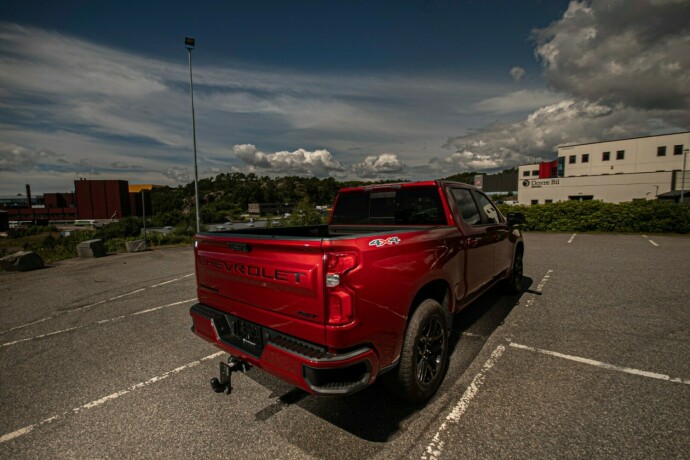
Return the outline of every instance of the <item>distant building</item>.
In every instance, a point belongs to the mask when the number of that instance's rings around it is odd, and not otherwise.
[[[508,173],[500,173],[488,175],[482,174],[475,175],[474,180],[474,186],[489,194],[509,194],[517,192],[517,185],[518,172],[512,172]]]
[[[268,215],[282,215],[286,213],[291,213],[295,206],[287,203],[248,203],[248,213],[253,216]]]
[[[143,190],[150,191],[154,189],[154,188],[158,188],[165,187],[161,185],[149,184],[128,184],[128,189],[130,193],[139,193]]]
[[[520,166],[517,183],[519,204],[540,204],[571,200],[597,200],[616,203],[639,199],[648,200],[656,199],[660,194],[665,197],[680,195],[671,193],[690,188],[690,172],[686,171],[685,184],[682,184],[682,172],[685,154],[690,146],[690,132],[679,133],[564,146],[558,148],[558,158],[552,161]]]
[[[128,182],[120,180],[90,180],[82,179],[74,182],[75,186],[75,190],[76,204],[79,211],[79,219],[112,219],[125,217],[130,215],[130,204]]]
[[[128,187],[130,199],[130,206],[131,214],[136,216],[143,217],[144,215],[149,216],[152,214],[151,191],[155,188],[165,187],[164,186],[151,184],[130,184]],[[146,209],[142,208],[142,199],[145,207]]]
[[[71,192],[67,193],[44,193],[43,198],[45,208],[55,209],[60,208],[72,208],[76,207],[75,197],[74,193]]]
[[[0,232],[4,232],[8,230],[9,228],[9,214],[8,212],[4,210],[0,210]]]
[[[28,201],[26,196],[22,195],[18,195],[14,196],[0,196],[0,208],[4,209],[15,208],[19,208],[28,207]],[[32,206],[43,206],[43,197],[31,196],[31,202]]]
[[[0,209],[6,209],[11,221],[42,223],[53,221],[88,220],[106,220],[117,219],[130,216],[142,216],[144,211],[142,207],[142,198],[145,204],[147,216],[152,214],[150,190],[160,186],[149,184],[130,186],[127,181],[117,180],[93,180],[81,179],[74,182],[74,192],[60,193],[46,193],[41,197],[31,196],[27,185],[27,193],[31,201],[31,207],[26,196],[20,195],[9,197],[0,197]]]

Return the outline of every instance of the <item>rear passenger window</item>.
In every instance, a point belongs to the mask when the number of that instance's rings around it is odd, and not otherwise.
[[[463,221],[470,225],[477,225],[481,224],[481,216],[474,200],[471,195],[470,190],[464,189],[452,189],[452,193],[457,205]]]
[[[502,222],[502,218],[501,215],[495,207],[486,196],[480,193],[473,192],[481,210],[483,211],[484,217],[484,222],[487,224],[497,224]]]

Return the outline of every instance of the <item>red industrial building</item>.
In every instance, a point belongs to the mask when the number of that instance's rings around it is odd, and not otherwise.
[[[112,219],[124,217],[131,215],[128,182],[120,180],[90,180],[82,179],[75,182],[75,199],[79,214],[79,219]]]
[[[128,181],[118,180],[93,180],[81,179],[74,182],[74,192],[64,193],[47,193],[43,195],[42,205],[30,204],[37,200],[31,198],[30,188],[27,184],[27,197],[7,203],[0,203],[0,208],[6,209],[10,221],[45,223],[50,221],[71,220],[106,220],[117,219],[130,216],[143,216],[142,199],[145,203],[146,209],[149,213],[151,208],[150,193],[151,185],[129,186]]]

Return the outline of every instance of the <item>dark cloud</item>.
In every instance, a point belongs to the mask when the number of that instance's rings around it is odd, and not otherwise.
[[[690,110],[690,3],[686,0],[637,0],[633,2],[620,0],[602,0],[594,2],[571,2],[563,18],[546,28],[533,32],[537,47],[535,53],[544,66],[544,71],[554,89],[577,97],[608,104],[620,104],[645,110],[663,109]]]
[[[24,172],[36,170],[40,165],[53,162],[60,163],[66,162],[60,157],[63,156],[47,149],[35,150],[18,145],[0,142],[0,171]]]
[[[17,172],[22,172],[34,170],[36,166],[38,154],[34,151],[20,146],[0,142],[0,171]]]
[[[512,68],[511,67],[510,74],[514,81],[521,81],[524,77],[526,73],[525,69],[521,67],[516,66]]]
[[[189,183],[194,179],[187,168],[179,167],[170,167],[162,174],[166,177],[170,179],[176,183]]]
[[[534,160],[553,158],[559,145],[641,136],[654,133],[686,130],[690,122],[690,21],[690,2],[686,0],[601,0],[594,2],[572,1],[561,19],[543,29],[532,32],[536,45],[535,54],[542,63],[554,98],[561,95],[561,102],[550,101],[523,120],[510,123],[496,122],[461,136],[450,138],[444,147],[454,149],[454,153],[443,160],[450,167],[462,170],[480,170],[503,169]],[[520,91],[511,95],[499,96],[482,102],[479,107],[500,113],[500,107],[527,101],[530,92]]]

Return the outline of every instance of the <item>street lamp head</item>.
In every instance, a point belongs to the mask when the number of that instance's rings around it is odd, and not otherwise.
[[[191,37],[185,37],[185,47],[189,50],[191,51],[194,48],[195,44],[195,39]]]

